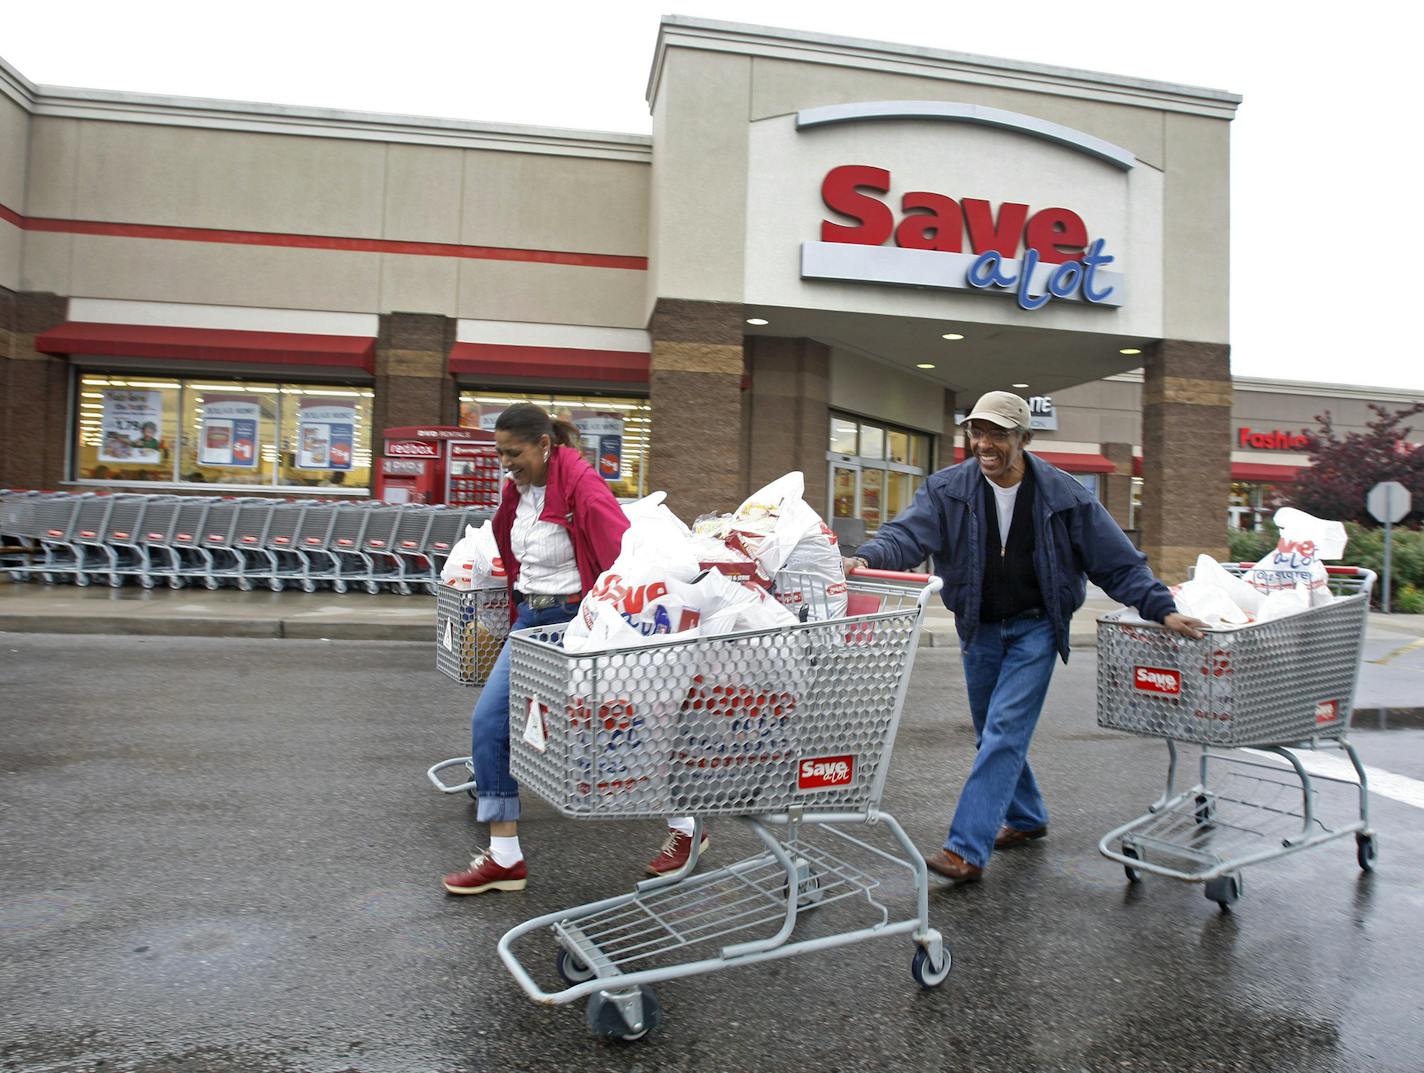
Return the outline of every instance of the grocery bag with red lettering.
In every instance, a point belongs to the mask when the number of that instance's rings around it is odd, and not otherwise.
[[[1273,519],[1279,531],[1278,545],[1245,574],[1245,580],[1257,590],[1268,595],[1280,590],[1295,590],[1299,584],[1308,587],[1311,607],[1329,603],[1334,599],[1328,587],[1328,573],[1323,561],[1340,559],[1349,537],[1342,522],[1321,520],[1294,508],[1285,507],[1277,511]]]
[[[759,588],[710,572],[702,583],[718,593],[706,603],[695,671],[678,717],[671,765],[673,811],[744,811],[754,808],[766,789],[788,783],[798,753],[795,716],[812,667],[806,630],[798,627],[796,616]]]

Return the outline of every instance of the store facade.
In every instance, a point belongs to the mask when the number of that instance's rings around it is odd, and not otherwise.
[[[671,17],[662,22],[648,84],[651,138],[44,88],[0,67],[0,483],[16,486],[139,488],[287,495],[367,496],[383,427],[462,423],[484,425],[513,398],[539,399],[580,424],[586,450],[624,497],[661,487],[682,515],[727,508],[763,481],[795,467],[807,473],[808,498],[831,517],[875,528],[954,452],[956,410],[990,387],[1049,397],[1143,368],[1136,431],[1081,437],[1140,459],[1142,544],[1165,574],[1222,545],[1222,513],[1231,493],[1232,401],[1227,329],[1228,126],[1240,99],[1226,93],[944,52]],[[1109,501],[1123,461],[1101,447],[1093,478]]]

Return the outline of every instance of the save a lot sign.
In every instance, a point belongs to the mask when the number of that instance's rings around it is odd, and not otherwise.
[[[833,217],[821,222],[819,243],[805,243],[802,249],[802,277],[888,283],[1015,295],[1020,307],[1033,312],[1057,298],[1113,307],[1122,305],[1123,276],[1109,269],[1115,260],[1102,237],[1092,238],[1087,224],[1075,210],[1059,207],[1033,208],[1026,204],[947,195],[929,191],[907,191],[898,198],[899,214],[892,207],[892,175],[887,169],[866,165],[842,165],[829,170],[821,184],[821,198]]]
[[[949,122],[960,128],[994,132],[982,137],[939,138],[931,127],[915,126],[915,138],[887,136],[840,142],[839,160],[816,170],[822,214],[816,241],[802,241],[800,277],[1012,295],[1023,310],[1036,311],[1056,301],[1107,307],[1123,306],[1125,286],[1115,241],[1124,224],[1120,211],[1109,211],[1106,224],[1092,219],[1104,212],[1103,189],[1119,188],[1137,163],[1132,152],[1077,130],[1030,116],[973,105],[944,102],[902,101],[859,103],[802,110],[796,118],[796,131],[869,122],[875,131],[904,130],[901,120]],[[1012,184],[1020,196],[992,196]],[[1086,199],[1088,213],[1070,206]],[[1022,195],[1035,189],[1039,204]],[[895,173],[884,164],[898,160]]]

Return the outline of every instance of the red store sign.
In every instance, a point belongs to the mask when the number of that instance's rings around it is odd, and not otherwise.
[[[1238,428],[1238,448],[1249,448],[1269,450],[1303,451],[1309,449],[1309,439],[1304,433],[1283,431],[1278,429],[1267,432],[1256,431],[1244,426]]]

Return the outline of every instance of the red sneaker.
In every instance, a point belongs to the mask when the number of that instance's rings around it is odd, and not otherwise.
[[[527,868],[523,859],[508,868],[497,865],[489,850],[478,853],[465,871],[444,876],[442,881],[446,892],[458,895],[473,895],[492,890],[505,891],[519,891],[525,888],[527,880]]]
[[[648,863],[647,870],[651,875],[659,876],[679,870],[687,863],[692,847],[692,837],[679,831],[670,829],[658,855]],[[710,841],[704,833],[699,846],[699,853],[705,852]]]

